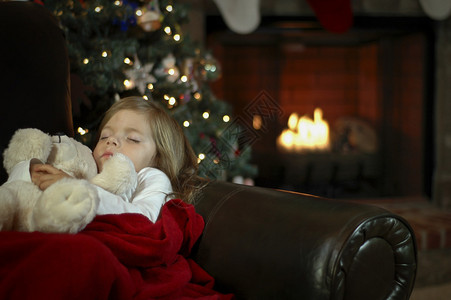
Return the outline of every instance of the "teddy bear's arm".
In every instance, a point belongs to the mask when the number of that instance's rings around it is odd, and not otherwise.
[[[117,153],[109,159],[104,164],[102,172],[91,179],[91,183],[92,183],[108,191],[117,195],[125,195],[129,202],[131,196],[135,190],[137,185],[137,174],[131,161],[128,157],[120,153]]]

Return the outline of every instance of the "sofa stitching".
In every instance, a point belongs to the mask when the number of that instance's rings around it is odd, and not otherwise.
[[[224,203],[235,195],[243,190],[243,188],[236,188],[222,197],[213,208],[205,221],[205,225],[203,234],[206,236],[208,232],[209,225],[211,221],[211,220],[216,214],[219,210],[224,204]]]

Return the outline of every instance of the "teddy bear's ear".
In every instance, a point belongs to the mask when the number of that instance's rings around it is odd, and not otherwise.
[[[10,174],[11,170],[17,163],[31,159],[36,158],[44,162],[46,162],[52,148],[52,144],[50,136],[38,129],[30,128],[25,129],[20,129],[16,131],[10,141],[8,146],[3,153],[3,165],[8,174]]]

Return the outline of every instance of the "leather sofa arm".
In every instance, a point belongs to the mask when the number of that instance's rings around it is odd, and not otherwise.
[[[194,259],[216,279],[216,289],[222,292],[235,293],[238,299],[400,299],[408,299],[413,288],[416,271],[417,252],[414,234],[408,223],[400,217],[377,207],[321,198],[308,195],[240,185],[222,182],[212,182],[203,189],[195,203],[196,210],[203,216],[206,224],[203,234],[194,252]]]

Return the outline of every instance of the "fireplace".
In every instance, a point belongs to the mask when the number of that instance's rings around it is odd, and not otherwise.
[[[253,144],[253,162],[259,167],[259,176],[255,180],[257,185],[288,189],[336,198],[427,195],[431,193],[433,165],[433,76],[426,74],[433,74],[434,48],[433,24],[429,19],[416,17],[390,18],[355,17],[355,26],[347,33],[338,35],[324,31],[313,18],[295,18],[271,17],[263,18],[260,28],[253,33],[244,37],[227,31],[220,18],[211,16],[207,20],[209,46],[222,65],[223,75],[220,80],[211,84],[215,93],[232,104],[236,115],[243,114],[250,103],[257,101],[262,92],[274,102],[282,113],[274,116],[253,116],[264,121],[265,127],[255,129],[259,138]],[[331,135],[329,147],[322,149],[304,149],[293,151],[280,148],[280,139],[289,127],[289,120],[293,115],[309,117],[312,123],[319,108],[323,119],[327,121]]]

